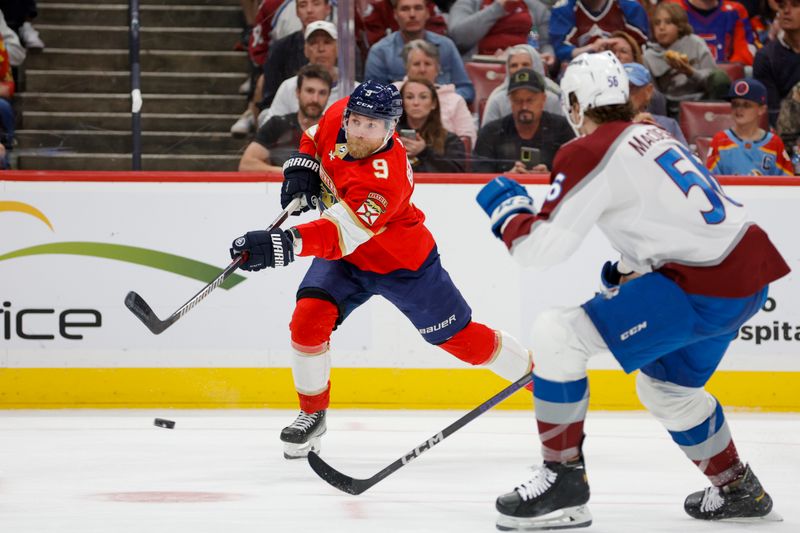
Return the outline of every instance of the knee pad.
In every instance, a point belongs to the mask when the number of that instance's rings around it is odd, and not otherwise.
[[[480,323],[471,322],[458,333],[439,346],[449,353],[470,364],[485,366],[500,376],[510,381],[515,381],[532,370],[532,366],[530,354],[514,337],[505,332],[492,329]]]
[[[717,400],[702,388],[686,387],[671,383],[654,379],[640,371],[637,376],[636,381],[637,395],[644,406],[670,431],[684,431],[692,428],[702,423],[713,413],[717,405]]]
[[[580,307],[572,308],[551,309],[539,314],[534,322],[532,330],[532,351],[536,369],[536,375],[547,380],[559,382],[573,381],[585,378],[588,358],[593,354],[607,348],[604,342],[589,318]]]
[[[302,354],[311,355],[321,354],[328,350],[331,333],[335,327],[339,312],[337,306],[331,302],[323,299],[305,297],[298,300],[291,320],[290,325],[292,347]]]
[[[443,343],[439,344],[438,346],[461,360],[473,365],[480,365],[489,361],[492,357],[499,343],[499,339],[495,331],[482,324],[471,321],[460,331]]]

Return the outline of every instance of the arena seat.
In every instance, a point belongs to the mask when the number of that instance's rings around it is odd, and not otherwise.
[[[731,106],[729,102],[709,101],[701,101],[695,102],[685,101],[680,103],[680,114],[679,125],[689,144],[696,144],[696,137],[712,137],[718,132],[733,126],[733,121],[731,115]],[[769,130],[768,114],[764,113],[760,125],[764,130]]]
[[[726,73],[732,82],[736,80],[741,79],[745,77],[745,70],[744,66],[740,63],[719,63],[715,66]]]
[[[465,62],[465,68],[467,73],[474,86],[475,92],[475,98],[470,106],[470,110],[479,113],[479,120],[489,97],[493,90],[502,83],[505,78],[506,67],[504,63],[474,62]]]
[[[701,162],[705,165],[709,154],[709,150],[711,142],[711,137],[700,136],[695,139],[696,148],[696,152]]]

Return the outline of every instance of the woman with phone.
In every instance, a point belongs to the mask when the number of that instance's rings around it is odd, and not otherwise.
[[[409,160],[415,172],[465,172],[465,148],[461,139],[443,127],[440,112],[440,105],[435,85],[429,79],[413,78],[406,81],[401,88],[401,94],[403,101],[403,112],[397,128],[407,152]]]
[[[443,126],[449,131],[460,137],[468,137],[470,141],[470,146],[474,146],[477,139],[477,124],[463,97],[457,93],[453,84],[437,84],[436,81],[441,69],[438,47],[422,39],[417,39],[406,43],[402,52],[402,56],[406,70],[406,76],[403,80],[395,82],[395,86],[400,89],[405,81],[411,78],[422,78],[430,80],[434,84],[439,102],[439,109]]]

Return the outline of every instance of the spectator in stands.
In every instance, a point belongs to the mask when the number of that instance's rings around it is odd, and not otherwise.
[[[628,33],[642,46],[647,40],[649,29],[647,15],[643,7],[635,0],[564,0],[553,7],[550,23],[550,40],[554,48],[558,61],[568,62],[582,52],[598,52],[607,49],[608,44],[607,39],[614,31],[620,30]]]
[[[406,75],[402,57],[402,49],[408,41],[419,39],[427,41],[439,48],[440,72],[436,82],[440,84],[454,84],[457,92],[470,104],[475,96],[474,88],[467,74],[455,44],[448,38],[426,30],[425,26],[430,14],[426,6],[426,0],[394,0],[394,15],[400,29],[383,38],[370,48],[365,67],[365,78],[385,84],[401,80]]]
[[[658,125],[667,131],[688,148],[688,144],[676,120],[666,116],[653,113],[648,108],[655,90],[650,72],[642,65],[638,63],[625,63],[624,68],[628,76],[630,95],[630,100],[636,114],[634,118],[634,122],[649,122]]]
[[[436,87],[428,78],[410,78],[403,83],[401,90],[404,110],[397,127],[407,151],[408,158],[415,172],[464,172],[466,153],[463,141],[456,135],[445,128],[442,123],[439,103]]]
[[[303,28],[268,45],[269,52],[263,64],[261,80],[247,109],[231,128],[231,134],[235,137],[244,137],[248,135],[256,128],[258,112],[270,106],[281,83],[286,79],[295,75],[300,68],[308,62],[304,54],[304,31],[308,24],[315,21],[329,19],[331,12],[331,7],[328,0],[297,0],[295,12]],[[264,39],[263,31],[263,20],[258,24],[259,30],[253,30]],[[259,9],[259,14],[264,13]]]
[[[258,8],[259,0],[240,0],[240,4],[242,9],[242,29],[239,40],[235,43],[234,48],[235,51],[245,51],[248,49],[251,35],[255,22],[256,13]]]
[[[337,30],[335,25],[328,21],[316,21],[309,24],[305,30],[305,39],[304,52],[310,64],[316,65],[325,69],[332,78],[332,97],[328,100],[332,103],[339,98],[334,94],[338,82],[337,55]],[[298,80],[298,76],[293,76],[284,81],[280,86],[270,108],[263,111],[259,118],[259,126],[275,116],[281,116],[298,112],[298,102],[296,94]]]
[[[298,101],[298,112],[272,118],[259,129],[254,140],[247,147],[240,161],[239,171],[282,172],[281,166],[293,151],[297,150],[301,137],[306,130],[318,123],[327,104],[332,84],[332,78],[326,69],[316,65],[306,65],[300,69],[297,78],[296,97]]]
[[[0,37],[0,144],[3,148],[2,152],[3,156],[0,160],[0,167],[8,169],[7,150],[13,149],[16,117],[11,103],[13,98],[15,87],[15,83],[12,74],[9,55],[2,37]]]
[[[230,130],[233,137],[244,137],[252,131],[258,111],[257,106],[263,92],[263,66],[268,53],[273,19],[289,0],[263,0],[258,4],[251,29],[248,35],[247,49],[250,62],[250,70],[247,78],[239,88],[239,94],[245,94],[248,102],[246,110],[232,126]],[[245,5],[252,0],[241,0],[244,15],[247,20],[249,8]]]
[[[365,31],[365,37],[367,44],[371,46],[391,33],[397,31],[399,27],[395,17],[393,5],[391,0],[368,0],[362,15]],[[429,15],[425,25],[425,29],[446,37],[448,31],[447,22],[439,8],[434,2],[427,0],[426,3]]]
[[[747,11],[741,3],[731,0],[668,0],[679,5],[686,11],[689,23],[693,29],[694,33],[704,39],[710,50],[714,61],[719,63],[728,62],[737,62],[746,65],[752,65],[753,59],[751,48],[755,48],[752,28]]]
[[[800,80],[800,0],[778,0],[779,10],[777,16],[780,31],[777,39],[766,44],[756,55],[753,67],[753,75],[767,87],[770,123],[775,125],[781,102]]]
[[[620,30],[616,30],[610,34],[606,41],[606,49],[611,51],[623,64],[630,63],[643,63],[643,58],[641,45],[627,32]]]
[[[508,85],[511,75],[523,68],[532,69],[544,78],[545,86],[545,93],[546,97],[544,110],[555,115],[563,115],[563,110],[560,103],[560,87],[553,81],[545,76],[544,65],[539,53],[532,47],[526,44],[512,46],[507,50],[506,65],[506,76],[502,84],[495,88],[488,99],[480,121],[482,126],[511,114],[511,108],[508,96]]]
[[[527,43],[533,44],[540,49],[543,61],[549,66],[555,63],[554,51],[549,39],[549,31],[550,9],[539,0],[457,0],[451,7],[448,20],[449,34],[463,55],[470,59],[474,54],[489,55],[496,55],[515,45]],[[532,33],[537,43],[528,43]]]
[[[7,52],[9,56],[9,62],[12,67],[19,67],[24,61],[26,57],[26,49],[22,44],[19,37],[14,30],[9,27],[4,17],[4,14],[0,10],[0,35],[2,38]]]
[[[566,118],[543,111],[545,100],[545,83],[542,77],[532,69],[520,69],[511,76],[508,87],[508,95],[511,106],[511,114],[505,117],[489,123],[479,131],[472,168],[474,172],[499,173],[516,173],[549,172],[556,152],[560,146],[572,139],[575,135]]]
[[[296,13],[302,25],[302,29],[295,32],[271,44],[269,54],[264,66],[264,83],[263,98],[261,107],[265,108],[270,106],[278,88],[284,80],[296,74],[299,69],[308,62],[304,52],[305,39],[304,34],[305,29],[311,22],[328,19],[331,14],[331,7],[328,0],[296,0]]]
[[[9,27],[16,32],[27,49],[34,51],[41,51],[45,46],[37,30],[32,26],[31,22],[37,15],[37,6],[35,0],[0,0],[0,8]]]
[[[440,71],[439,52],[438,48],[427,41],[417,39],[407,43],[403,48],[402,55],[407,74],[403,81],[394,83],[399,89],[403,87],[404,80],[412,78],[422,78],[430,80],[436,87],[438,103],[436,108],[440,110],[441,121],[445,129],[460,137],[468,137],[472,147],[477,139],[477,128],[471,112],[462,96],[457,93],[453,84],[437,84],[436,80]]]
[[[793,168],[780,137],[771,132],[761,129],[759,125],[762,118],[767,112],[767,90],[763,84],[752,78],[746,78],[733,82],[728,97],[731,101],[734,126],[716,134],[711,141],[710,152],[706,164],[709,169],[716,174],[755,175],[794,175]]]
[[[777,14],[780,8],[775,0],[759,0],[759,7],[756,14],[750,18],[753,31],[754,39],[757,44],[758,49],[764,44],[776,39],[780,30],[778,18]],[[750,13],[749,7],[747,12]],[[749,6],[745,5],[746,9]]]
[[[622,64],[632,63],[644,64],[642,49],[640,45],[631,35],[623,31],[619,30],[612,33],[607,40],[606,48],[616,55]],[[650,114],[665,116],[667,112],[666,100],[663,94],[654,87],[647,110]]]
[[[776,126],[776,130],[783,141],[785,146],[796,155],[800,155],[800,147],[797,145],[800,140],[800,82],[798,82],[790,93],[782,100]]]
[[[679,5],[672,3],[661,3],[655,9],[652,23],[655,42],[644,51],[644,63],[655,79],[657,88],[664,94],[668,102],[668,112],[672,117],[677,116],[680,101],[685,100],[710,99],[717,100],[726,97],[730,83],[728,76],[717,67],[704,40],[694,34],[686,13]]]

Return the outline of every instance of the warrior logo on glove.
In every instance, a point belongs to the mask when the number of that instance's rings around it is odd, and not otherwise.
[[[321,187],[321,183],[319,175],[320,166],[318,161],[310,155],[300,152],[296,152],[283,164],[284,182],[281,188],[281,204],[284,209],[295,197],[300,196],[302,200],[299,210],[290,214],[295,215],[317,208]]]
[[[276,228],[268,231],[252,231],[234,240],[230,252],[232,258],[242,255],[247,254],[246,259],[239,267],[244,270],[256,271],[266,268],[283,267],[294,261],[294,255],[293,242],[289,232]]]

